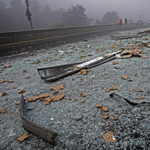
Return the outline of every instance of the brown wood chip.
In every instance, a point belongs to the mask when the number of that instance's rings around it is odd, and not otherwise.
[[[139,100],[145,98],[143,97],[136,97],[138,98],[135,98]]]
[[[82,70],[77,74],[82,74],[83,75],[87,74],[87,70],[85,69],[83,70]]]
[[[7,80],[1,80],[0,83],[3,83]]]
[[[146,56],[142,56],[142,58],[147,59],[149,58]]]
[[[58,85],[58,84],[54,87],[50,87],[50,89],[57,91],[63,89],[64,89],[64,85]]]
[[[25,90],[20,90],[22,91],[18,92],[18,94],[22,94],[26,92]]]
[[[16,102],[15,105],[20,105],[20,102]]]
[[[22,142],[24,140],[28,137],[30,136],[26,134],[22,135],[21,137],[17,138],[18,140]]]
[[[6,112],[7,110],[7,108],[4,108],[4,109],[0,111],[0,114],[2,114]]]
[[[65,95],[65,91],[64,93],[63,91],[58,94],[60,95]]]
[[[134,91],[139,92],[143,92],[143,90],[137,89]]]
[[[107,107],[102,107],[103,112],[104,111],[108,111],[110,109]]]
[[[103,115],[104,120],[105,119],[108,119],[110,117],[106,115]]]
[[[133,55],[132,54],[128,54],[130,55],[123,56],[120,58],[129,58]]]
[[[79,94],[83,97],[85,97],[87,96],[83,94],[83,93]]]
[[[118,88],[114,86],[115,87],[112,87],[106,90],[106,92],[110,92],[112,90],[117,90]]]
[[[115,61],[114,60],[113,65],[120,63]]]
[[[3,92],[2,95],[3,96],[7,95],[7,92]]]
[[[103,134],[103,138],[106,140],[104,141],[113,142],[117,142],[117,141],[113,133],[114,132],[109,132],[104,135]]]
[[[131,78],[129,76],[125,75],[121,76],[122,78],[126,80],[126,79]]]
[[[38,99],[43,98],[49,97],[49,96],[48,92],[47,94],[44,94],[37,96],[34,97],[29,99],[27,97],[26,100],[29,101],[34,101]]]
[[[62,99],[65,95],[58,95],[54,97],[53,97],[52,101],[58,101]]]
[[[95,105],[96,108],[99,108],[103,105],[100,104]]]

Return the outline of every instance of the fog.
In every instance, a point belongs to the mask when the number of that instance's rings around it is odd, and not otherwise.
[[[119,14],[120,18],[124,18],[127,17],[127,18],[135,21],[140,19],[140,15],[142,16],[142,20],[146,22],[149,18],[150,20],[150,0],[40,0],[40,3],[44,5],[48,4],[53,9],[57,9],[62,8],[62,7],[66,9],[70,7],[72,5],[77,5],[75,4],[83,5],[86,9],[86,14],[91,18],[98,18],[96,19],[102,18],[105,13],[109,11],[115,11]]]
[[[72,6],[82,5],[82,6],[85,10],[84,14],[87,16],[86,21],[83,22],[85,23],[79,24],[74,24],[75,25],[87,25],[91,24],[91,25],[95,24],[95,20],[97,19],[100,23],[104,23],[103,22],[102,20],[104,15],[108,12],[113,11],[117,12],[117,14],[119,18],[124,20],[126,18],[133,21],[134,22],[141,19],[145,22],[149,19],[150,19],[150,0],[33,0],[28,0],[31,6],[29,7],[33,16],[32,15],[33,24],[34,28],[38,29],[41,28],[49,28],[54,27],[54,24],[57,23],[55,26],[62,24],[65,26],[73,26],[73,24],[68,24],[63,20],[64,18],[63,14]],[[19,28],[15,28],[15,24],[13,25],[14,27],[9,27],[7,30],[7,26],[2,29],[1,25],[0,27],[0,31],[13,30],[26,30],[30,28],[29,24],[27,21],[27,17],[25,17],[25,13],[26,9],[25,0],[1,0],[0,1],[6,4],[5,8],[10,9],[12,1],[22,1],[23,7],[21,14],[22,14],[22,19],[24,23],[24,26],[19,25]],[[40,3],[41,7],[37,6],[42,9],[44,9],[43,10],[39,16],[37,13],[36,6],[33,6],[34,3],[35,5],[37,1]],[[1,12],[2,10],[0,10],[0,15],[0,19],[5,17],[1,15],[6,12]],[[41,20],[37,17],[42,17],[41,19],[43,19],[47,17],[47,21],[39,21]],[[8,22],[10,22],[5,19],[10,20],[12,19],[8,17],[2,20]],[[50,15],[45,13],[49,12],[53,13]],[[45,8],[47,4],[49,7]],[[15,11],[16,7],[15,9],[11,9],[11,10]],[[49,23],[48,20],[52,20]],[[92,20],[87,20],[90,19]],[[0,8],[1,9],[1,5]]]

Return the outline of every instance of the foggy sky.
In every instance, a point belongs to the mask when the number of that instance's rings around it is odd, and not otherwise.
[[[111,11],[116,11],[120,17],[120,18],[124,19],[125,17],[134,21],[136,21],[140,19],[140,15],[142,16],[142,20],[146,22],[149,18],[150,20],[150,0],[39,0],[39,2],[43,5],[49,5],[52,10],[63,8],[66,10],[73,5],[82,5],[85,9],[86,7],[86,14],[87,14],[89,18],[98,19],[100,20],[106,12]],[[2,0],[6,2],[4,3],[8,3],[12,0]],[[26,0],[21,0],[24,1]]]
[[[66,9],[70,7],[72,5],[77,5],[75,4],[83,5],[84,8],[86,8],[86,13],[90,18],[101,19],[106,12],[111,11],[115,11],[119,14],[120,18],[124,18],[126,17],[135,21],[140,19],[140,14],[142,17],[143,21],[148,21],[146,20],[150,19],[150,0],[39,0],[43,5],[48,4],[49,4],[52,9],[58,9],[62,7]]]

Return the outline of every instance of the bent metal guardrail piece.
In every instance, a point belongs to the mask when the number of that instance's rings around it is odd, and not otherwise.
[[[149,104],[150,106],[150,102],[139,102],[141,103],[133,102],[115,93],[111,93],[110,96],[111,97],[117,96],[123,99],[129,104],[133,106],[145,104]]]
[[[48,142],[54,145],[56,144],[58,136],[58,133],[51,131],[39,125],[34,123],[34,122],[27,120],[24,116],[24,110],[25,100],[23,94],[21,97],[20,108],[20,110],[22,122],[22,126],[28,131],[38,136],[43,139],[43,140]]]
[[[41,77],[41,79],[43,79],[47,81],[54,81],[67,76],[72,74],[78,72],[83,69],[88,69],[96,66],[107,62],[116,58],[117,54],[121,53],[123,51],[116,51],[118,52],[114,52],[106,55],[108,57],[99,57],[86,62],[81,63],[77,63],[64,65],[56,66],[45,68],[43,68],[37,69],[39,74]]]

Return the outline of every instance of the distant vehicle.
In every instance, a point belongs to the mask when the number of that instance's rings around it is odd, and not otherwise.
[[[138,20],[136,23],[136,25],[143,25],[145,23],[141,20]]]

